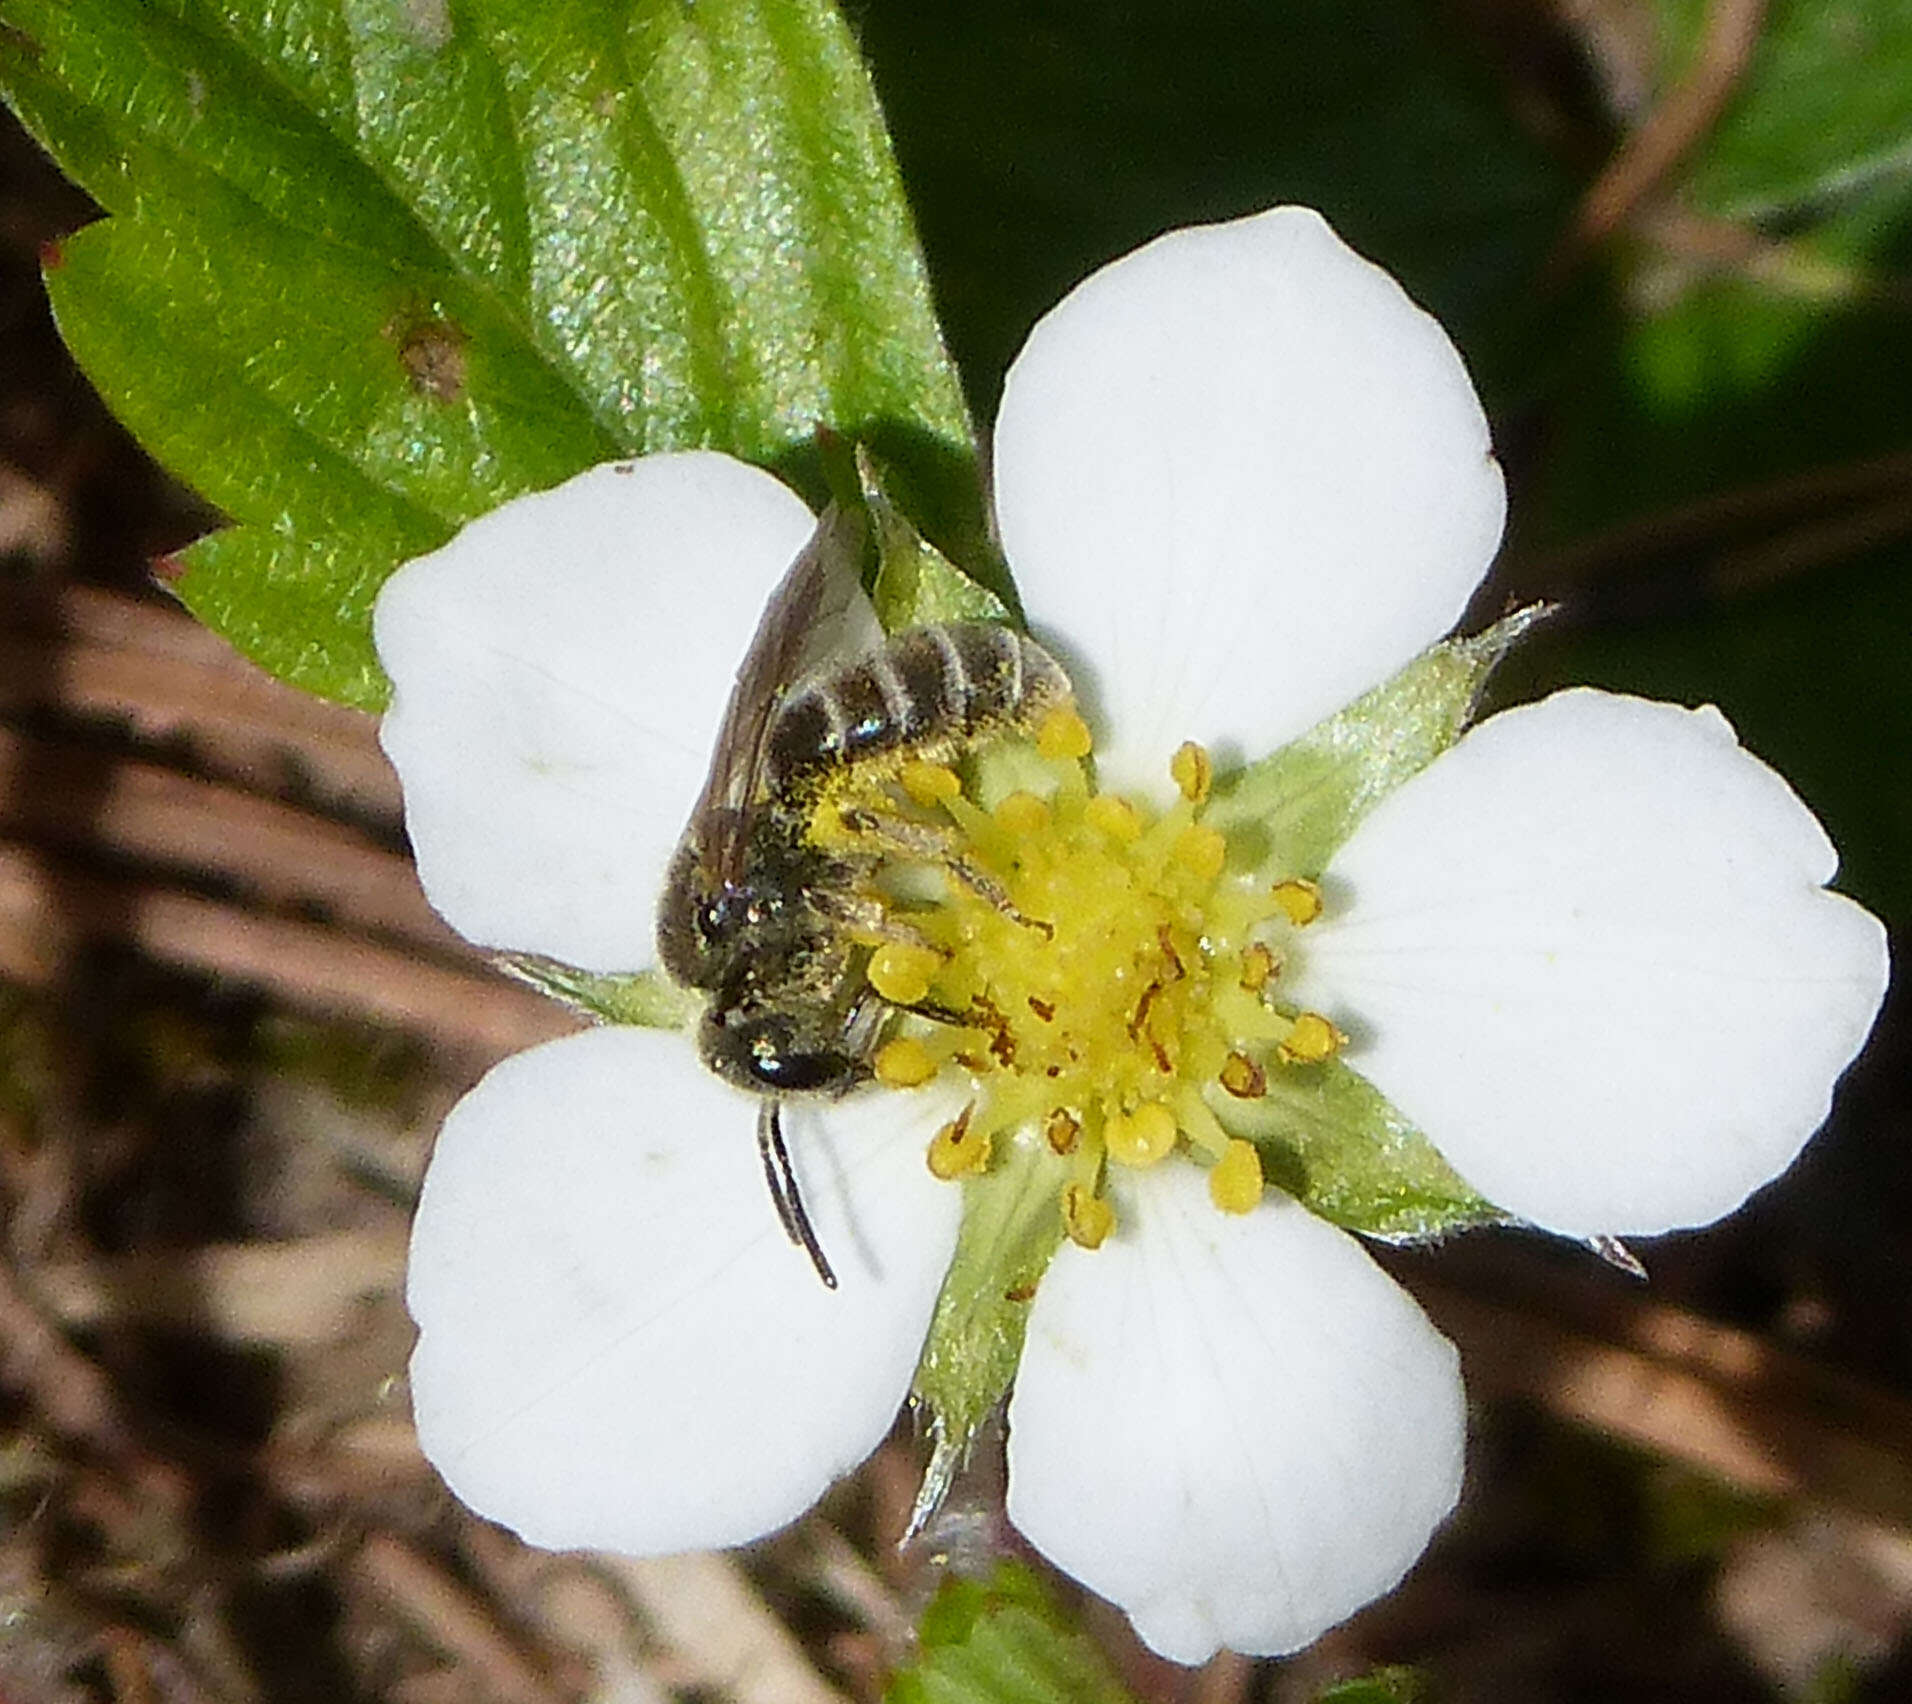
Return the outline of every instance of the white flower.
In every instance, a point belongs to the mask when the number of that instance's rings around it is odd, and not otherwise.
[[[1834,849],[1784,781],[1740,748],[1720,714],[1576,691],[1491,718],[1371,811],[1333,860],[1286,986],[1353,1037],[1346,1056],[1494,1203],[1566,1235],[1648,1233],[1716,1218],[1784,1169],[1820,1122],[1881,1001],[1888,967],[1879,923],[1830,891]],[[806,1201],[843,1284],[827,1293],[780,1230],[758,1179],[750,1101],[706,1073],[681,1035],[612,1027],[549,1044],[501,1064],[451,1114],[427,1178],[413,1246],[414,1398],[422,1443],[459,1495],[536,1543],[658,1553],[745,1541],[793,1519],[884,1436],[906,1391],[957,1230],[960,1193],[924,1168],[924,1144],[969,1092],[960,1082],[787,1108]],[[1503,490],[1474,391],[1441,329],[1310,212],[1281,209],[1226,225],[1173,233],[1091,277],[1038,326],[1007,380],[994,453],[1000,533],[1036,632],[1067,662],[1098,733],[1098,784],[1153,797],[1180,742],[1200,741],[1222,765],[1271,752],[1411,660],[1457,621],[1498,546]],[[1453,1504],[1462,1477],[1463,1401],[1453,1350],[1350,1237],[1273,1194],[1249,1213],[1217,1213],[1194,1165],[1112,1172],[1118,1231],[1098,1250],[1065,1243],[1040,1285],[1010,1409],[1010,1518],[1056,1563],[1123,1607],[1150,1645],[1177,1659],[1294,1649],[1396,1582]],[[723,703],[766,594],[810,534],[812,516],[770,476],[710,453],[608,466],[499,510],[389,582],[376,632],[396,693],[385,727],[427,893],[469,939],[609,972],[650,966],[660,876],[701,782]]]

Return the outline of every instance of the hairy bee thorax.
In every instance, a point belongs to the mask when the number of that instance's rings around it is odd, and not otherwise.
[[[869,1078],[869,1022],[857,1022],[866,951],[841,929],[828,897],[856,880],[852,861],[806,844],[801,813],[780,807],[753,820],[739,874],[712,893],[697,881],[698,848],[688,840],[678,853],[675,892],[696,897],[671,907],[660,917],[659,944],[666,966],[681,980],[711,996],[699,1024],[699,1050],[712,1071],[737,1086],[761,1094],[840,1093]]]
[[[1089,730],[1066,702],[1046,711],[1034,731],[1040,781],[982,807],[948,766],[912,761],[881,785],[833,787],[813,816],[810,839],[829,848],[880,848],[896,861],[919,861],[943,872],[937,898],[904,883],[870,935],[869,985],[902,1016],[874,1055],[876,1078],[901,1089],[957,1072],[972,1088],[967,1110],[938,1134],[927,1157],[937,1176],[953,1180],[987,1169],[994,1142],[1012,1132],[1038,1132],[1069,1164],[1060,1204],[1065,1230],[1079,1244],[1096,1247],[1115,1225],[1106,1187],[1109,1167],[1148,1168],[1180,1153],[1208,1167],[1211,1198],[1225,1211],[1247,1211],[1261,1199],[1263,1180],[1257,1149],[1226,1131],[1215,1108],[1265,1096],[1273,1072],[1320,1067],[1346,1040],[1325,1017],[1281,1002],[1279,983],[1295,935],[1320,913],[1321,891],[1307,880],[1260,881],[1231,868],[1224,835],[1204,821],[1212,768],[1200,746],[1184,745],[1170,765],[1178,796],[1170,806],[1094,790],[1086,764]]]
[[[1040,646],[1014,630],[990,623],[959,623],[908,630],[868,656],[798,685],[779,700],[766,723],[753,798],[742,808],[693,819],[673,861],[657,926],[660,958],[678,980],[711,996],[700,1026],[700,1050],[714,1072],[737,1085],[763,1094],[840,1093],[870,1077],[872,1044],[883,1013],[864,976],[869,947],[859,938],[881,915],[881,902],[867,888],[868,879],[894,847],[869,841],[824,845],[809,832],[820,800],[878,789],[905,764],[946,757],[995,736],[1022,731],[1070,697],[1068,677]]]

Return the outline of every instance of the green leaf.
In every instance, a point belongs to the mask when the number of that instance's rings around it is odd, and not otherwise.
[[[1583,566],[1585,623],[1545,638],[1516,666],[1523,688],[1584,680],[1688,703],[1718,702],[1753,751],[1778,766],[1825,822],[1842,855],[1841,885],[1900,922],[1912,915],[1912,783],[1903,661],[1911,609],[1902,479],[1865,480],[1912,443],[1912,388],[1879,378],[1912,366],[1912,317],[1905,312],[1905,279],[1912,260],[1912,14],[1901,0],[1774,0],[1730,104],[1683,165],[1677,200],[1710,220],[1711,255],[1644,243],[1627,253],[1631,287],[1548,423],[1549,454],[1528,506],[1529,523]],[[1703,0],[1657,0],[1658,22],[1671,43],[1661,86],[1681,72],[1701,29]]]
[[[1901,0],[1777,0],[1767,8],[1751,58],[1725,110],[1685,158],[1675,187],[1681,219],[1624,252],[1624,293],[1602,338],[1584,340],[1585,361],[1562,388],[1545,475],[1545,530],[1561,537],[1705,494],[1899,448],[1912,430],[1912,392],[1877,380],[1912,359],[1912,325],[1904,311],[1904,270],[1912,251],[1912,13]],[[1704,0],[1655,0],[1660,34],[1671,43],[1658,78],[1662,95],[1686,69],[1710,9]]]
[[[934,1450],[911,1521],[916,1529],[935,1511],[979,1430],[1006,1393],[1018,1366],[1035,1288],[1064,1234],[1058,1200],[1070,1170],[1037,1133],[1024,1131],[1003,1138],[988,1172],[964,1181],[963,1217],[957,1248],[940,1293],[913,1384],[912,1397],[928,1409]]]
[[[1465,727],[1494,668],[1546,612],[1538,607],[1516,612],[1475,637],[1438,643],[1395,676],[1269,757],[1219,782],[1203,819],[1229,837],[1231,864],[1274,877],[1320,878],[1334,852],[1373,805],[1449,747]]]
[[[923,1615],[918,1660],[895,1675],[885,1695],[886,1704],[1133,1704],[1132,1694],[1123,1688],[1092,1641],[1066,1623],[1038,1577],[1025,1566],[1006,1562],[984,1583],[952,1576],[945,1579]]]
[[[825,0],[236,0],[0,0],[0,89],[55,158],[112,216],[68,243],[48,282],[62,329],[94,382],[153,451],[237,523],[186,553],[181,593],[207,620],[276,673],[337,697],[376,706],[385,691],[369,641],[369,605],[391,568],[499,502],[616,455],[707,445],[780,469],[813,499],[822,495],[812,440],[819,423],[871,444],[907,470],[950,535],[981,536],[981,508],[966,410],[942,346],[885,134],[854,42]]]
[[[1014,621],[1010,606],[985,584],[958,568],[919,532],[889,492],[892,478],[861,445],[856,460],[861,497],[870,517],[879,560],[872,597],[881,626],[891,632],[918,625],[969,620]],[[1001,584],[1008,590],[1007,569],[998,568]]]
[[[1483,1225],[1506,1222],[1506,1216],[1471,1190],[1434,1148],[1367,1080],[1338,1059],[1310,1065],[1270,1065],[1266,1093],[1255,1100],[1238,1100],[1217,1089],[1208,1097],[1211,1108],[1228,1133],[1257,1143],[1265,1177],[1313,1212],[1349,1230],[1390,1241],[1425,1241]]]
[[[1901,196],[1912,191],[1912,155],[1906,148],[1912,116],[1912,11],[1899,0],[1776,0],[1766,10],[1751,59],[1725,111],[1706,135],[1683,175],[1684,198],[1724,217],[1769,221],[1852,201],[1877,184],[1896,183]],[[1657,0],[1660,25],[1671,44],[1663,84],[1686,67],[1702,36],[1709,0]]]

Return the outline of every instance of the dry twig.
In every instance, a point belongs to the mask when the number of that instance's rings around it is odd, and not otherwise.
[[[1765,0],[1712,0],[1692,64],[1630,135],[1583,196],[1574,219],[1546,265],[1545,275],[1556,278],[1584,253],[1616,229],[1653,194],[1680,158],[1709,130],[1726,105],[1750,61],[1764,20]]]

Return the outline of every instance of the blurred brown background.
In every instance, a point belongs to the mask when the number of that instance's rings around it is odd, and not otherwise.
[[[169,603],[165,556],[216,521],[124,438],[62,353],[38,279],[90,209],[9,122],[0,127],[0,1681],[0,1704],[81,1700],[873,1700],[937,1572],[928,1550],[896,1553],[918,1455],[906,1428],[817,1514],[748,1555],[645,1564],[531,1554],[452,1504],[414,1451],[402,1379],[410,1335],[398,1294],[409,1205],[438,1117],[488,1062],[567,1021],[475,960],[424,907],[406,863],[396,790],[364,717],[304,698],[252,671]],[[1667,345],[1683,265],[1712,287],[1797,292],[1800,226],[1697,214],[1686,170],[1733,102],[1773,16],[1757,5],[1683,8],[1705,51],[1673,67],[1641,6],[1476,4],[1428,14],[1514,166],[1470,180],[1449,131],[1394,138],[1368,177],[1331,104],[1379,112],[1402,73],[1356,7],[1306,39],[1326,57],[1294,70],[1269,13],[1210,3],[1180,13],[1170,52],[1157,8],[864,6],[859,13],[978,413],[1028,319],[1086,267],[1164,223],[1309,192],[1451,316],[1491,395],[1515,481],[1518,533],[1495,591],[1568,598],[1558,648],[1529,665],[1530,686],[1572,670],[1689,699],[1717,695],[1829,816],[1871,903],[1891,913],[1901,886],[1902,742],[1866,705],[1902,705],[1912,460],[1896,394],[1867,430],[1727,456],[1754,415],[1836,415],[1837,387],[1818,368],[1700,420],[1618,424],[1616,371]],[[1179,1673],[1136,1650],[1116,1616],[1084,1609],[1141,1696],[1169,1701],[1297,1700],[1380,1661],[1418,1664],[1444,1700],[1877,1700],[1912,1697],[1912,1269],[1906,1002],[1896,998],[1827,1130],[1788,1179],[1714,1231],[1641,1246],[1650,1289],[1576,1251],[1505,1234],[1391,1262],[1462,1345],[1477,1411],[1469,1501],[1405,1588],[1297,1660]],[[1823,331],[1871,353],[1875,386],[1899,389],[1907,291],[1886,242],[1884,282]],[[1329,103],[1263,154],[1242,140],[1280,108],[1272,65]],[[1802,616],[1870,610],[1868,651],[1844,653]],[[986,1476],[942,1538],[991,1537]],[[1810,742],[1815,682],[1854,732]],[[1591,500],[1586,441],[1612,453],[1608,509]],[[1697,445],[1678,477],[1644,476],[1660,442]],[[1735,698],[1734,657],[1793,696]],[[1417,211],[1418,183],[1456,179],[1454,206]]]

